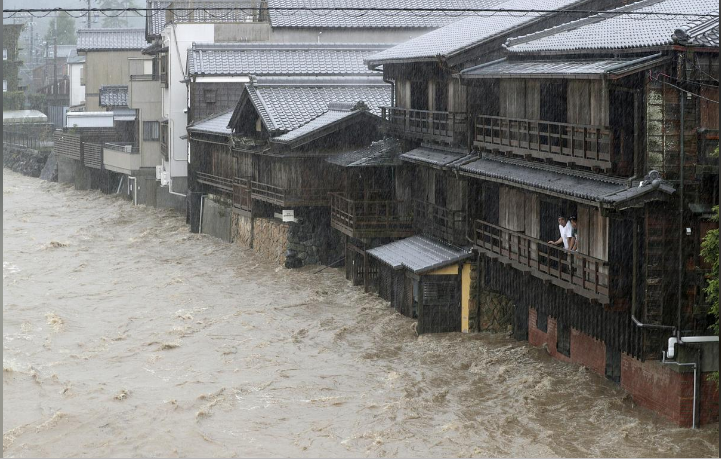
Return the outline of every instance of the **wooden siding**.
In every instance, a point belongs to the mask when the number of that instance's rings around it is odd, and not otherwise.
[[[597,80],[569,80],[567,89],[568,123],[576,124],[597,125],[609,125],[608,106],[608,93],[603,81]]]

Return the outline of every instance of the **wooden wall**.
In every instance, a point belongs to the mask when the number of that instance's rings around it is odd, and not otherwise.
[[[609,104],[608,91],[602,80],[569,80],[567,93],[568,119],[568,123],[576,124],[597,125],[607,126],[609,123]]]

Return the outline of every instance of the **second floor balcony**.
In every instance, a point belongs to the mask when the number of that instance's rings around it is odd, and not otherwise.
[[[281,207],[325,206],[329,206],[329,193],[338,191],[337,189],[327,188],[309,188],[281,187],[258,181],[250,181],[250,191],[251,199],[266,202]]]
[[[481,115],[475,117],[475,130],[473,138],[473,145],[491,151],[507,152],[516,155],[603,170],[611,170],[614,147],[614,135],[611,127],[603,126],[584,125]]]
[[[467,245],[467,215],[465,211],[457,210],[452,210],[442,206],[419,200],[413,202],[413,222],[415,231],[456,245]]]
[[[414,234],[413,223],[413,208],[411,204],[405,201],[374,199],[351,199],[344,193],[330,193],[331,217],[331,226],[341,232],[351,237],[359,239],[379,237],[406,237]]]
[[[588,298],[596,300],[603,304],[609,304],[609,283],[608,262],[591,256],[567,250],[521,233],[506,229],[477,219],[474,223],[474,247],[485,255],[511,265],[515,268],[529,273],[534,276],[568,289]]]
[[[197,182],[204,185],[217,194],[221,194],[232,193],[234,183],[233,179],[224,177],[209,173],[201,172],[196,173]]]
[[[448,144],[465,145],[467,132],[467,118],[466,113],[441,111],[418,110],[395,107],[382,107],[382,117],[387,123],[388,130],[394,134],[403,137],[425,141],[429,141]]]

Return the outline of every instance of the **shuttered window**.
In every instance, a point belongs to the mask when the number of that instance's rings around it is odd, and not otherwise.
[[[143,140],[148,141],[158,141],[160,137],[160,126],[158,121],[143,121]]]

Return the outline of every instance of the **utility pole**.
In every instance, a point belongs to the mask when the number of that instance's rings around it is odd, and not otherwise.
[[[91,0],[87,0],[87,28],[90,29],[91,27],[92,22],[91,17]]]
[[[30,21],[30,43],[29,58],[29,62],[31,66],[34,64],[34,57],[35,53],[34,46],[34,34],[33,30],[34,22]]]
[[[53,88],[53,95],[57,95],[57,64],[58,60],[57,49],[57,39],[58,31],[57,27],[58,17],[55,18],[54,35],[54,43],[53,66],[54,77]]]

